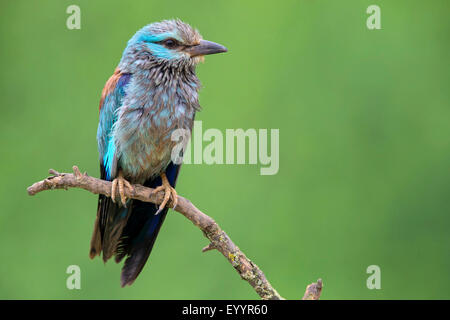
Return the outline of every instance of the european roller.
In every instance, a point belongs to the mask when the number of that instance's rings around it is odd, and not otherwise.
[[[196,65],[207,55],[228,51],[224,46],[203,39],[197,30],[179,20],[167,20],[144,26],[128,42],[118,66],[103,88],[99,109],[99,121],[97,133],[101,178],[112,182],[111,198],[103,195],[99,195],[97,214],[91,241],[90,258],[101,254],[105,262],[114,256],[117,263],[126,258],[121,275],[121,286],[131,285],[140,273],[148,258],[168,210],[166,206],[170,199],[175,206],[178,198],[175,188],[180,166],[172,161],[172,150],[178,141],[172,141],[171,136],[175,130],[180,129],[191,131],[195,114],[200,108],[198,97],[200,82],[196,75]],[[155,188],[155,192],[164,191],[164,200],[159,207],[153,204],[125,198],[124,193],[125,188],[133,189],[131,184],[141,184],[148,187]],[[116,201],[117,191],[121,201]]]

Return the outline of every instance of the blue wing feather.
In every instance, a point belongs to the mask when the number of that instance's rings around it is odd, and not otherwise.
[[[99,123],[97,133],[97,138],[100,162],[100,173],[102,179],[111,181],[116,175],[117,161],[114,142],[112,138],[112,129],[114,124],[117,119],[117,110],[121,107],[123,99],[126,94],[126,87],[130,80],[132,74],[122,74],[117,68],[115,72],[111,77],[106,84],[102,94],[100,105]],[[103,260],[108,260],[116,251],[118,242],[129,215],[129,210],[118,204],[113,203],[111,198],[99,194],[97,216],[91,241],[90,257],[92,258],[100,254],[103,250]]]
[[[117,111],[122,105],[123,99],[126,94],[126,88],[131,78],[131,74],[123,74],[117,71],[114,74],[107,83],[103,92],[103,96],[101,101],[100,110],[99,123],[97,133],[98,149],[101,162],[105,168],[106,175],[105,179],[110,180],[116,176],[117,163],[117,159],[115,155],[116,148],[114,144],[113,133],[112,129],[114,124],[117,120]]]

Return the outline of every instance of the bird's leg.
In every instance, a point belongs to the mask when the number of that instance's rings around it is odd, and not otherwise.
[[[162,181],[162,185],[154,189],[155,190],[151,193],[156,193],[160,191],[164,190],[165,194],[164,193],[164,198],[157,211],[155,215],[159,214],[165,207],[170,198],[171,197],[172,197],[173,205],[173,209],[175,209],[177,205],[178,200],[178,196],[176,191],[175,190],[170,184],[165,173],[162,173],[161,176]]]
[[[115,202],[116,191],[118,186],[118,189],[122,205],[126,208],[126,197],[124,193],[125,187],[129,189],[130,192],[133,192],[134,190],[133,186],[125,179],[124,179],[122,171],[120,170],[117,178],[116,178],[112,181],[111,196],[112,201]]]

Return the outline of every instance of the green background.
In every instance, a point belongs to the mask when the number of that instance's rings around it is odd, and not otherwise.
[[[280,171],[274,176],[260,176],[260,165],[184,165],[176,190],[214,218],[238,245],[262,269],[275,288],[287,299],[301,299],[306,285],[321,277],[324,282],[323,299],[450,299],[450,195],[450,137],[449,2],[412,0],[312,1],[87,1],[12,1],[1,1],[0,88],[1,92],[0,225],[0,298],[7,299],[254,299],[259,298],[217,251],[200,253],[207,242],[202,233],[181,215],[170,210],[147,266],[132,287],[121,289],[119,283],[121,265],[88,259],[89,243],[96,213],[97,197],[82,190],[44,192],[30,198],[25,188],[46,176],[49,167],[66,173],[75,164],[92,175],[98,176],[96,133],[101,89],[117,64],[128,39],[141,27],[153,21],[177,17],[197,27],[205,38],[228,46],[229,53],[207,57],[197,70],[204,87],[200,95],[203,110],[197,116],[205,128],[280,129]],[[81,7],[81,30],[66,29],[66,8],[72,3]],[[81,266],[81,290],[66,289],[66,268],[73,264]],[[372,4],[380,5],[382,30],[368,30],[366,8]],[[381,290],[369,290],[366,285],[368,265],[381,267]]]

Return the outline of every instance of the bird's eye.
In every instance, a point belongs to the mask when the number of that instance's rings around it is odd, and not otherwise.
[[[169,48],[173,48],[177,46],[178,44],[178,42],[176,40],[172,39],[168,39],[163,42],[166,47]]]

